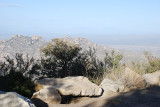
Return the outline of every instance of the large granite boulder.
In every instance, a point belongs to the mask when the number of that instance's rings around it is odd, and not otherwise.
[[[39,89],[39,87],[43,88],[52,87],[58,90],[59,91],[61,95],[65,95],[82,96],[101,96],[102,94],[102,89],[100,87],[93,83],[88,80],[88,78],[81,76],[76,76],[78,77],[74,77],[58,78],[45,78],[41,80],[36,81],[35,83],[37,84],[36,89]]]
[[[36,106],[42,106],[43,104],[43,107],[45,107],[45,105],[60,104],[61,102],[61,97],[57,90],[54,88],[50,87],[48,88],[42,89],[39,91],[34,93],[32,97],[32,100]]]
[[[144,73],[143,77],[148,85],[156,85],[160,86],[160,71],[156,71],[156,72],[145,74]]]
[[[0,91],[0,107],[36,107],[30,100],[14,92],[4,92]]]
[[[123,92],[125,88],[123,84],[117,84],[117,82],[106,78],[101,82],[100,87],[105,91],[103,92],[108,91],[119,92]]]

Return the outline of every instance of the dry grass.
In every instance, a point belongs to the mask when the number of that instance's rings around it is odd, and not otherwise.
[[[110,72],[105,73],[105,78],[107,78],[115,81],[119,80],[122,76],[122,72],[124,71],[124,67],[119,67],[116,69],[111,69]]]
[[[137,73],[141,75],[145,74],[146,73],[145,68],[145,66],[143,66],[147,64],[141,64],[140,62],[134,63],[136,62],[132,62],[131,69]]]
[[[145,86],[145,82],[142,78],[142,76],[135,72],[129,69],[128,68],[128,72],[125,67],[120,67],[114,70],[110,70],[112,71],[108,73],[106,73],[105,77],[114,81],[116,81],[114,82],[118,84],[122,84],[126,87],[125,88],[133,89],[137,88],[141,88]]]

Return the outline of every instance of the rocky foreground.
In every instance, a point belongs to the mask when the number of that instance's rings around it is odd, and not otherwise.
[[[55,107],[159,107],[160,105],[160,71],[148,74],[140,75],[136,73],[128,68],[126,68],[123,73],[123,76],[117,80],[112,80],[108,78],[105,78],[99,86],[96,85],[91,82],[85,77],[80,76],[76,77],[56,78],[45,78],[41,80],[39,80],[35,82],[36,86],[35,88],[36,92],[35,92],[30,100],[16,93],[12,92],[0,92],[0,107]],[[126,84],[126,80],[129,81],[133,81],[132,84],[129,82],[127,82],[131,84]]]

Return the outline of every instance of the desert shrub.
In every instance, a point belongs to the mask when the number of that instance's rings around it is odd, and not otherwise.
[[[149,52],[145,51],[144,54],[148,61],[148,64],[145,64],[144,67],[146,72],[149,73],[156,72],[154,71],[160,70],[160,58],[159,57],[155,57]]]
[[[95,54],[96,52],[97,51],[93,49],[89,49],[91,50],[87,52],[89,53],[88,55],[90,60],[89,65],[89,67],[91,67],[88,71],[88,75],[89,73],[88,77],[91,81],[99,85],[104,78],[106,78],[107,75],[108,77],[113,79],[115,77],[116,79],[119,75],[120,77],[120,68],[121,70],[120,62],[123,57],[121,54],[115,54],[114,49],[111,53],[111,56],[107,51],[106,53],[106,57],[105,55],[104,61],[102,61],[98,60],[98,59]]]
[[[31,98],[32,94],[35,92],[34,88],[34,84],[31,80],[30,78],[26,77],[23,76],[22,73],[18,72],[14,72],[14,73],[9,74],[5,76],[7,83],[6,81],[7,85],[7,89],[4,91],[9,91],[16,92],[28,98]]]
[[[5,75],[4,76],[14,72],[20,72],[26,77],[28,77],[32,79],[35,74],[39,72],[38,71],[40,68],[36,61],[35,62],[34,58],[30,58],[29,60],[28,54],[25,58],[23,58],[23,54],[19,53],[16,53],[15,58],[15,59],[10,58],[9,56],[3,58],[6,60],[2,62],[0,62],[0,67],[1,75]]]
[[[86,56],[86,55],[81,52],[81,48],[78,45],[70,44],[64,41],[57,39],[53,39],[45,48],[41,50],[43,56],[41,61],[42,67],[42,74],[48,77],[64,77],[69,76],[82,75],[86,72],[85,71],[84,65],[87,57]]]
[[[154,72],[158,70],[160,70],[160,58],[158,57],[153,56],[151,52],[145,51],[144,50],[144,55],[146,59],[146,61],[145,59],[143,63],[137,62],[132,62],[131,67],[136,73],[137,71],[137,73],[142,75],[146,73],[150,73]]]
[[[5,57],[5,61],[4,62],[0,62],[0,71],[2,72],[1,74],[2,76],[1,81],[5,81],[3,85],[5,87],[1,87],[0,91],[1,90],[6,91],[14,91],[24,96],[30,98],[34,91],[34,84],[32,80],[34,75],[36,74],[36,70],[38,69],[37,65],[32,57],[30,60],[27,55],[26,59],[25,60],[22,56],[22,54],[16,54],[15,57],[15,59],[11,59],[9,56]]]
[[[104,78],[104,74],[106,71],[106,67],[103,61],[101,61],[97,58],[96,54],[96,50],[94,49],[89,48],[89,50],[87,52],[87,62],[85,66],[85,70],[86,70],[85,76],[89,78],[90,82],[91,80],[92,82],[97,84],[98,86]]]
[[[132,62],[131,65],[131,69],[137,73],[141,75],[145,74],[146,72],[145,71],[144,64],[139,62]]]
[[[0,62],[0,67],[1,75],[5,76],[9,74],[14,72],[15,70],[14,64],[14,60],[12,59],[8,56],[3,58],[5,58],[5,61],[4,62]]]
[[[111,80],[115,81],[115,83],[124,85],[126,89],[127,88],[128,90],[128,88],[130,89],[139,88],[144,86],[144,82],[142,78],[140,78],[142,77],[137,75],[139,74],[134,73],[134,72],[133,70],[133,73],[131,69],[129,72],[124,70],[128,70],[126,68],[126,65],[125,64],[121,65],[120,62],[123,56],[119,54],[116,55],[112,50],[112,53],[110,57],[107,53],[106,56],[107,58],[105,58],[105,60],[108,59],[106,60],[108,61],[104,61],[108,63],[107,66],[109,67],[108,70],[110,71],[105,73],[105,78],[111,79]],[[134,70],[136,69],[137,70],[141,69],[140,65],[138,64],[133,63]],[[139,73],[141,72],[142,74],[141,70]]]
[[[3,91],[16,92],[28,98],[30,98],[35,90],[34,89],[34,84],[33,80],[32,82],[30,78],[26,77],[24,77],[22,73],[18,72],[13,72],[9,74],[8,74],[5,76],[0,76],[0,85],[1,83],[0,88],[0,90]]]
[[[120,65],[120,61],[122,60],[123,56],[122,54],[115,54],[115,52],[113,49],[110,56],[108,52],[106,52],[106,55],[104,59],[105,64],[108,69],[115,69],[119,67]]]

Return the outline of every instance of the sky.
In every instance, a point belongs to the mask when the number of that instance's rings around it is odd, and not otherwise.
[[[119,45],[160,45],[160,0],[0,0],[0,39],[7,39],[13,35],[17,34],[21,34],[25,36],[30,36],[37,35],[41,36],[46,40],[58,37],[68,36],[75,37],[84,37],[94,42],[102,44]]]

